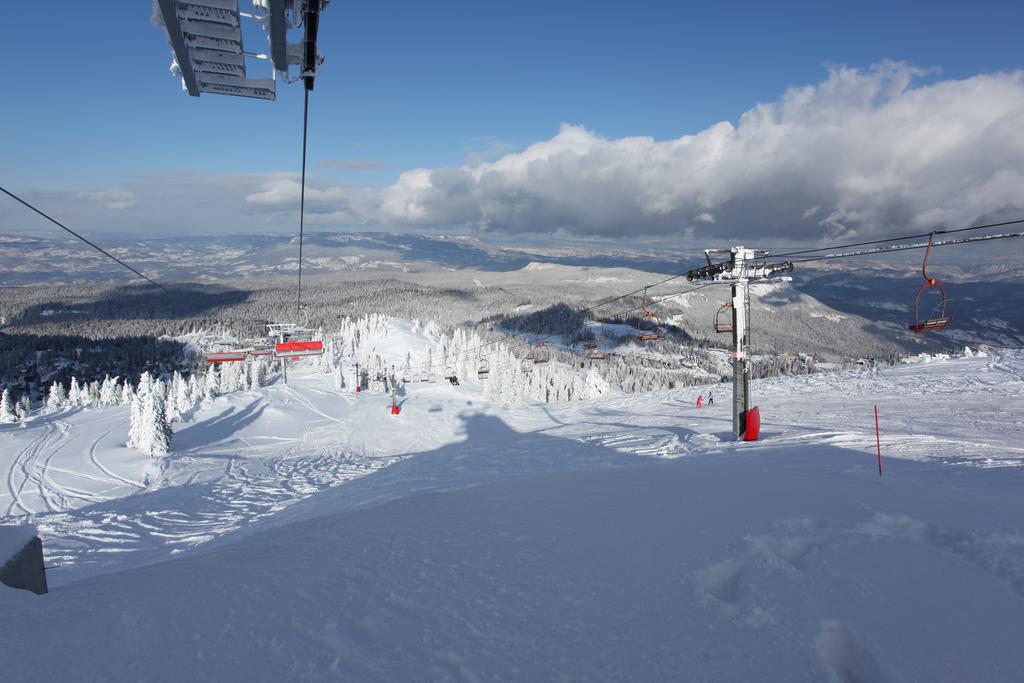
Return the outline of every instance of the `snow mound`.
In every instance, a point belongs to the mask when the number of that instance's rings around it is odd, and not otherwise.
[[[37,535],[37,530],[34,525],[25,523],[26,524],[11,525],[5,524],[0,526],[0,568],[16,554]]]

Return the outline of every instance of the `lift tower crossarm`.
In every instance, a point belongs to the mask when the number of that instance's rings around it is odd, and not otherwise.
[[[206,93],[275,100],[277,75],[285,81],[303,80],[307,91],[311,90],[324,58],[317,50],[319,16],[328,6],[330,0],[249,0],[246,11],[241,11],[238,0],[156,0],[153,20],[164,32],[172,51],[172,72],[181,78],[183,88],[194,98]],[[269,54],[247,48],[243,40],[243,18],[246,27],[257,25],[269,42]],[[247,60],[269,60],[270,72],[266,78],[251,78]],[[288,31],[302,26],[303,40],[293,43],[288,42]],[[296,78],[289,75],[289,67],[299,65],[301,70]],[[251,38],[260,35],[252,31],[245,31]]]

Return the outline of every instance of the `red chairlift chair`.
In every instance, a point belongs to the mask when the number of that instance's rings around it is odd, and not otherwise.
[[[947,298],[944,288],[937,279],[928,275],[927,268],[927,263],[935,233],[931,233],[922,266],[922,273],[924,282],[919,289],[915,301],[915,321],[908,326],[911,331],[918,334],[930,331],[941,331],[952,321],[952,316],[945,313]],[[920,314],[920,303],[923,294],[930,288],[936,288],[941,298],[933,310],[933,315],[923,318]]]
[[[247,355],[246,350],[229,350],[227,351],[218,351],[205,353],[205,359],[207,363],[234,362],[245,362]]]
[[[289,340],[291,341],[282,342],[275,344],[275,356],[280,357],[287,357],[294,360],[300,357],[322,355],[324,350],[322,341],[305,341]]]
[[[641,308],[643,312],[637,326],[638,331],[637,340],[641,342],[650,342],[662,339],[663,335],[660,331],[658,324],[658,318],[656,314],[646,306],[647,293],[647,289],[645,286]],[[641,324],[649,318],[653,326],[653,330],[645,330],[641,328]]]

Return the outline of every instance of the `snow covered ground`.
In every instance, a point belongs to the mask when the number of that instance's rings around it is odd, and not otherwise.
[[[1024,667],[1024,397],[1024,351],[1005,351],[989,356],[753,382],[763,419],[761,443],[732,444],[728,385],[713,386],[716,406],[695,408],[696,389],[603,397],[578,403],[507,405],[483,401],[481,384],[410,384],[399,416],[390,416],[387,396],[338,392],[310,366],[256,392],[240,392],[208,402],[176,430],[173,455],[156,461],[124,448],[128,420],[124,407],[70,411],[0,428],[0,523],[31,521],[43,537],[51,590],[47,597],[0,589],[0,659],[7,680],[282,680],[299,678],[361,680],[854,680],[1000,681],[1017,679]],[[877,476],[873,405],[879,405],[885,471]]]

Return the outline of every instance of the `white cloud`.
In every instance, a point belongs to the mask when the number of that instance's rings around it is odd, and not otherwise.
[[[821,84],[788,89],[776,102],[757,104],[735,123],[721,122],[697,133],[659,142],[649,137],[608,139],[579,126],[563,124],[556,136],[484,164],[476,160],[463,167],[407,170],[391,187],[366,192],[354,202],[351,189],[337,188],[319,194],[328,212],[332,197],[344,206],[341,213],[356,224],[425,229],[459,226],[506,232],[562,232],[608,236],[697,234],[736,237],[768,234],[800,239],[872,236],[906,228],[964,224],[1024,207],[1024,76],[1021,72],[980,75],[963,80],[914,84],[925,73],[908,65],[886,62],[867,70],[833,67]]]
[[[129,209],[137,205],[139,201],[137,197],[133,192],[121,189],[111,189],[113,190],[93,191],[79,191],[77,196],[81,199],[88,200],[108,209],[115,210],[122,210]]]
[[[953,226],[1024,213],[1024,72],[984,74],[961,80],[938,81],[909,65],[887,62],[865,70],[834,66],[822,83],[788,89],[777,101],[755,105],[734,123],[723,121],[696,133],[661,141],[648,137],[608,139],[581,126],[564,124],[554,137],[484,162],[478,155],[459,167],[407,170],[391,186],[375,187],[331,183],[316,175],[309,176],[306,193],[307,224],[325,228],[491,231],[649,239],[683,236],[705,242],[757,236],[765,241],[866,238],[942,225]],[[288,231],[298,226],[299,174],[165,174],[142,176],[125,187],[96,192],[33,193],[79,224],[142,234]],[[19,227],[24,219],[0,208],[0,230]]]

